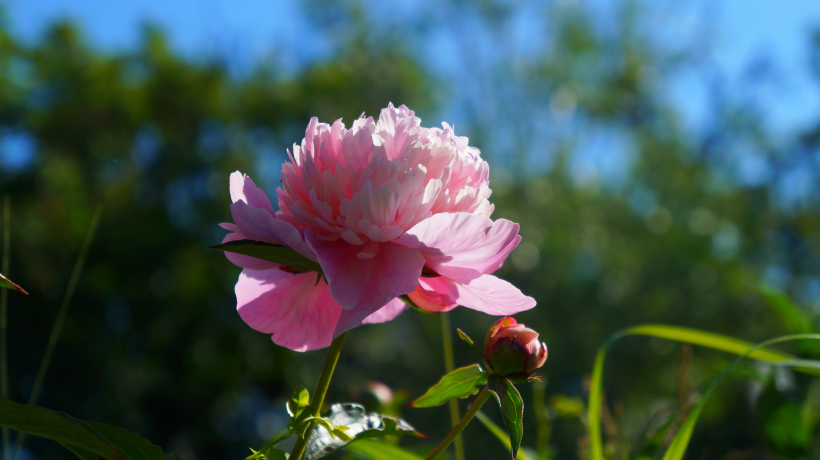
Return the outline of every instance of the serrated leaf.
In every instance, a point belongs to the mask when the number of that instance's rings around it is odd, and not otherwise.
[[[520,394],[513,384],[509,379],[492,376],[488,384],[488,388],[495,396],[500,406],[506,428],[509,436],[512,456],[513,460],[517,457],[523,435],[523,413],[524,405]]]
[[[15,403],[6,399],[0,399],[0,425],[28,434],[53,440],[67,447],[81,458],[90,459],[95,455],[110,460],[181,460],[177,455],[166,456],[159,447],[150,443],[147,439],[123,429],[101,423],[77,420],[66,414],[56,412],[37,406]]]
[[[335,404],[331,406],[330,413],[324,418],[327,423],[316,420],[317,424],[308,441],[304,456],[304,460],[314,460],[319,459],[336,450],[346,446],[350,443],[363,439],[387,436],[411,435],[419,437],[424,437],[404,420],[396,419],[375,413],[366,413],[364,407],[359,404]],[[334,436],[328,429],[328,424],[336,428],[346,427],[343,433],[347,440],[338,435]]]
[[[314,271],[322,274],[321,266],[316,262],[309,259],[293,249],[286,246],[251,240],[236,240],[211,247],[214,249],[240,254],[276,263],[287,266],[297,272],[305,272]]]
[[[487,383],[487,374],[479,365],[475,364],[470,366],[460,368],[453,371],[443,377],[437,384],[432,387],[423,395],[414,401],[410,403],[410,407],[431,407],[441,405],[453,398],[464,398],[478,393],[478,388]]]
[[[28,293],[18,285],[7,278],[4,275],[0,274],[0,288],[4,288],[14,290],[22,293],[27,295]]]

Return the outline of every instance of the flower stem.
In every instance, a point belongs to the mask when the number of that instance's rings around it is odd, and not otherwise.
[[[48,368],[55,348],[60,336],[62,327],[67,313],[70,302],[80,277],[88,251],[94,236],[101,212],[101,207],[97,207],[90,223],[82,246],[73,270],[59,311],[53,329],[28,401],[28,404],[36,404],[42,387],[46,372]],[[14,448],[10,460],[14,460],[25,439],[25,433],[19,431]]]
[[[346,337],[346,332],[333,340],[314,392],[310,401],[309,409],[312,416],[317,417],[320,415],[321,409],[334,371],[340,355],[341,349]],[[306,431],[303,437],[297,437],[297,438],[290,455],[290,460],[301,460],[311,433],[315,426],[315,422],[311,422]]]
[[[458,424],[454,427],[444,440],[424,459],[427,460],[433,460],[443,453],[452,442],[456,439],[489,398],[490,393],[485,386]]]
[[[440,314],[441,320],[442,334],[445,364],[446,373],[449,374],[454,370],[454,355],[451,328],[449,316],[449,312],[443,312]],[[455,398],[449,400],[450,417],[453,429],[458,425],[460,418],[460,413],[457,399]],[[454,443],[456,460],[465,460],[464,445],[463,440],[460,436],[456,438]]]
[[[7,341],[7,321],[8,289],[2,289],[0,292],[0,397],[8,399],[9,395],[8,382],[8,374],[7,351],[6,347]],[[10,253],[10,199],[7,194],[4,198],[3,221],[3,240],[2,273],[9,277]],[[8,449],[10,446],[10,436],[8,428],[4,426],[2,429],[2,441],[3,459],[8,459],[9,455]]]

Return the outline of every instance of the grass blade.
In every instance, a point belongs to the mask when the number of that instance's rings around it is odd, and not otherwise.
[[[773,364],[783,363],[791,361],[795,358],[786,353],[762,347],[758,347],[753,343],[714,333],[681,327],[658,324],[645,324],[626,329],[613,335],[598,351],[593,368],[588,404],[587,414],[590,448],[590,459],[595,460],[604,460],[601,430],[601,410],[603,398],[602,388],[604,367],[607,353],[614,343],[621,338],[628,336],[645,336],[662,338],[705,347],[751,358]],[[819,373],[809,367],[799,367],[814,374]]]
[[[82,271],[86,257],[95,233],[99,220],[102,208],[98,207],[95,212],[92,218],[66,290],[66,292],[55,322],[49,341],[28,401],[29,404],[36,404],[43,382],[48,367],[55,347],[56,347],[70,302]],[[25,439],[25,433],[20,432],[17,437],[11,459],[14,460]]]
[[[489,416],[480,411],[476,412],[476,418],[503,444],[508,451],[512,452],[512,450],[508,434],[505,429],[501,427],[491,420]],[[525,450],[521,448],[518,452],[517,460],[532,460]]]
[[[7,323],[8,289],[0,289],[0,398],[8,398],[9,391],[8,386],[7,337]],[[3,219],[3,242],[2,265],[2,273],[9,273],[10,257],[10,196],[4,196]],[[3,459],[8,459],[8,450],[10,443],[10,435],[7,427],[2,427],[2,439]]]
[[[764,347],[778,343],[797,340],[820,340],[820,334],[795,334],[775,338],[756,345],[740,356],[729,365],[711,382],[703,396],[687,417],[665,453],[663,460],[682,460],[687,449],[695,426],[709,397],[717,386],[734,368],[738,363],[749,356],[755,351]],[[816,368],[820,365],[820,361],[806,360],[791,360],[776,364],[800,368]]]

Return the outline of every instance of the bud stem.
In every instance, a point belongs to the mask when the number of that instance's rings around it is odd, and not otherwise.
[[[489,398],[490,394],[486,386],[485,386],[458,424],[454,427],[444,440],[424,459],[427,460],[433,460],[443,453],[447,448],[460,434]]]
[[[341,349],[347,333],[345,332],[333,340],[325,362],[311,399],[309,408],[311,416],[316,417],[320,416],[321,409],[334,371],[340,355]],[[305,450],[309,437],[315,426],[315,422],[311,422],[306,431],[303,437],[297,437],[297,438],[290,455],[290,460],[301,460]]]

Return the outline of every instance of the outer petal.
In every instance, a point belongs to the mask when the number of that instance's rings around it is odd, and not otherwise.
[[[398,299],[394,299],[383,307],[370,315],[363,320],[361,324],[377,324],[391,321],[397,317],[410,307],[407,304]],[[347,312],[343,311],[342,316]],[[342,322],[340,318],[340,323]]]
[[[262,189],[256,186],[252,179],[248,176],[236,171],[230,175],[230,190],[232,202],[242,201],[251,206],[265,210],[274,215],[273,209],[269,199]]]
[[[494,222],[488,218],[468,213],[441,213],[432,216],[416,225],[394,242],[403,246],[422,249],[428,266],[439,274],[461,283],[467,283],[483,274],[491,273],[498,269],[509,254],[518,244],[521,238],[518,234],[519,225],[503,218]]]
[[[436,292],[442,293],[446,295],[459,305],[492,315],[501,316],[509,316],[532,308],[537,304],[534,299],[525,295],[518,289],[510,283],[492,275],[483,275],[465,284],[458,283],[444,277],[433,278],[436,282]]]
[[[362,246],[352,245],[342,240],[328,241],[320,238],[308,229],[306,237],[315,252],[329,285],[333,296],[345,310],[356,310],[354,326],[341,326],[350,329],[395,298],[414,290],[424,264],[424,259],[419,250],[388,243],[379,244],[379,251],[375,256],[369,259],[358,258],[357,254],[362,251]]]
[[[230,262],[242,268],[256,270],[264,270],[277,268],[279,264],[252,257],[225,251],[224,253]],[[230,233],[223,238],[222,243],[233,241],[246,239],[246,237],[240,233]]]
[[[330,294],[327,285],[322,281],[316,284],[317,277],[316,273],[296,274],[288,273],[277,268],[261,271],[245,269],[241,274],[235,288],[237,299],[237,310],[244,321],[254,329],[271,334],[274,343],[296,351],[309,351],[330,346],[333,331],[338,321],[342,308],[334,300]]]
[[[435,277],[433,278],[420,278],[416,289],[408,295],[413,302],[420,308],[432,312],[437,312],[450,311],[459,305],[452,299],[458,299],[458,294],[453,282],[444,277]]]
[[[301,254],[315,261],[316,257],[297,229],[291,224],[282,220],[274,218],[268,211],[251,206],[242,201],[237,201],[231,205],[231,212],[234,220],[241,233],[249,239],[276,244],[283,244],[295,250]]]

